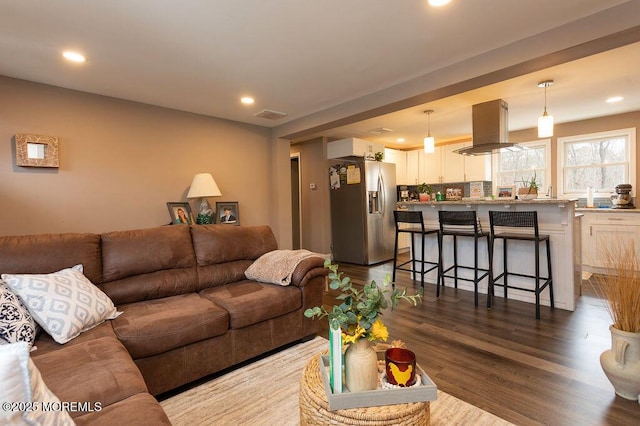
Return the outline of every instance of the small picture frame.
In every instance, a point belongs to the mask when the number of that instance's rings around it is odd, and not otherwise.
[[[195,223],[193,219],[192,212],[190,206],[188,202],[167,202],[167,207],[169,211],[171,218],[171,223],[177,225],[181,224],[185,224],[190,225]]]
[[[16,154],[16,162],[17,166],[28,167],[40,167],[59,168],[58,149],[58,138],[53,136],[38,135],[32,134],[15,134]]]
[[[516,188],[515,185],[498,185],[496,191],[497,195],[496,199],[515,199],[516,192]]]
[[[240,225],[239,214],[239,209],[238,202],[216,202],[216,223],[221,224],[235,225],[238,226]]]

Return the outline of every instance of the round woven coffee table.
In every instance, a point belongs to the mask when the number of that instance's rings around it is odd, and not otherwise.
[[[429,402],[421,402],[340,410],[330,411],[319,368],[319,356],[314,356],[306,366],[301,380],[299,402],[301,425],[430,425],[430,407]]]

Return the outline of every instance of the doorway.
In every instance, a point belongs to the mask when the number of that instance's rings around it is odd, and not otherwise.
[[[301,228],[301,194],[300,192],[301,188],[300,157],[300,153],[293,153],[291,156],[291,186],[292,230],[292,249],[300,249],[302,245],[301,240],[302,235]]]

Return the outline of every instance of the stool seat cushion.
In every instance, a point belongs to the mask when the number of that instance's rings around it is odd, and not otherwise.
[[[398,232],[413,233],[421,234],[423,233],[425,234],[436,233],[440,231],[438,229],[426,228],[424,230],[420,227],[408,227],[406,228],[402,228],[398,229]]]
[[[533,234],[513,233],[494,233],[493,238],[507,239],[518,240],[522,240],[535,241],[537,237]],[[541,241],[549,240],[549,235],[538,234],[538,240]]]

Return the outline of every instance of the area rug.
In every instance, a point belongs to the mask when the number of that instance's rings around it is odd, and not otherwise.
[[[294,426],[299,424],[299,409],[298,405],[299,385],[304,368],[310,359],[328,348],[328,341],[320,336],[310,341],[293,346],[164,400],[160,402],[174,426],[237,425]],[[436,401],[431,402],[431,425],[507,425],[511,424],[487,412],[438,390],[438,397]]]

